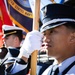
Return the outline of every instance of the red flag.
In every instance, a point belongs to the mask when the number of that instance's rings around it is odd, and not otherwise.
[[[6,9],[4,2],[4,0],[0,0],[0,7],[2,15],[3,24],[5,24],[12,25],[12,21],[11,21]]]
[[[4,2],[4,0],[0,0],[0,48],[3,44],[2,37],[3,33],[2,32],[2,25],[4,24],[9,25],[13,25],[11,20],[10,19],[10,18],[7,12]]]
[[[2,36],[3,36],[2,32],[0,32],[0,47],[4,46],[3,45],[3,40]]]

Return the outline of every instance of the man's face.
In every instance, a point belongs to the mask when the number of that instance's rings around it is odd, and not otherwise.
[[[12,35],[10,35],[4,38],[4,42],[6,46],[7,47],[11,46],[12,48],[14,44],[14,36]]]
[[[43,42],[46,43],[46,47],[45,47],[48,51],[48,55],[53,56],[57,58],[60,57],[65,56],[68,51],[69,51],[70,47],[70,43],[69,43],[71,32],[70,30],[63,25],[60,26],[49,30],[47,30],[44,32],[43,33],[44,35]]]

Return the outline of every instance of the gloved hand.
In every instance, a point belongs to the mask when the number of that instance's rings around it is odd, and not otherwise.
[[[20,50],[19,58],[20,57],[25,56],[23,57],[29,58],[29,54],[30,56],[31,54],[34,50],[40,50],[42,44],[42,40],[43,36],[39,31],[34,30],[34,31],[28,33],[25,38],[24,42]]]

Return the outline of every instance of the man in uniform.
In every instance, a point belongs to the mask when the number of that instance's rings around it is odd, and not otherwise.
[[[42,39],[46,44],[46,48],[48,51],[48,55],[55,58],[57,61],[57,63],[50,66],[41,74],[44,75],[71,75],[71,74],[75,75],[75,8],[71,6],[64,4],[50,4],[46,6],[42,9],[42,22],[43,24],[41,28],[41,33],[38,31],[33,31],[29,33],[28,33],[26,37],[23,45],[20,50],[22,50],[22,52],[20,52],[19,57],[20,58],[25,62],[27,62],[28,59],[31,54],[34,50],[39,50],[41,46],[42,42]],[[22,69],[26,68],[26,63],[23,64],[23,68],[19,63],[15,63],[15,67],[13,68],[12,66],[12,70],[14,71],[10,72],[13,74],[18,73],[18,72],[24,70]],[[21,66],[20,69],[17,67]]]
[[[21,42],[23,38],[23,29],[15,26],[3,25],[2,28],[4,35],[3,34],[4,41],[4,45],[7,49],[8,51],[7,55],[9,52],[10,56],[15,57],[17,57],[20,51],[19,52]],[[2,51],[3,51],[3,50],[2,49]]]
[[[3,25],[2,27],[4,34],[3,38],[4,36],[4,43],[6,47],[11,47],[18,48],[19,49],[21,42],[23,38],[23,29],[15,26]]]
[[[12,57],[16,58],[18,55],[20,51],[19,52],[21,42],[23,38],[23,29],[15,26],[3,25],[2,27],[4,34],[3,36],[4,40],[4,45],[0,50],[1,50],[0,55],[1,63],[0,67],[1,66],[5,63],[5,64],[8,68],[8,64],[12,63],[16,60],[10,57]],[[9,61],[8,62],[8,60],[9,60]],[[7,64],[6,65],[6,63],[7,63]]]

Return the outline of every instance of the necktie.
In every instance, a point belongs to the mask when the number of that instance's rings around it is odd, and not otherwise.
[[[59,68],[57,66],[56,64],[55,67],[54,65],[52,71],[50,75],[57,75],[59,72]]]

